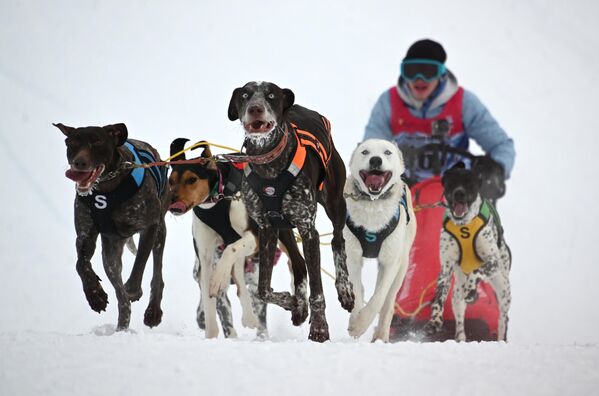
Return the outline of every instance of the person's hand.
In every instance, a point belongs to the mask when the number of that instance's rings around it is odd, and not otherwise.
[[[474,161],[472,168],[474,174],[481,182],[481,186],[480,193],[483,198],[494,201],[502,197],[505,193],[505,172],[502,165],[497,162],[487,155],[477,157]]]

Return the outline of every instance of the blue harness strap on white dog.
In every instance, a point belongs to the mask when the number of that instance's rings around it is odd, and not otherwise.
[[[406,225],[410,220],[409,213],[407,207],[407,203],[405,187],[404,188],[404,194],[403,194],[398,207],[394,215],[387,225],[382,229],[376,232],[370,231],[361,226],[354,225],[348,213],[346,220],[346,224],[351,232],[356,236],[360,243],[363,251],[362,256],[366,258],[378,258],[383,242],[395,229],[399,223],[401,211],[401,207],[403,206],[406,212]]]
[[[90,210],[95,225],[99,232],[118,234],[117,230],[111,215],[113,210],[117,208],[124,202],[133,197],[139,190],[143,183],[145,175],[146,169],[142,168],[134,168],[124,179],[115,190],[105,193],[101,193],[94,190],[89,194],[85,196],[77,196]],[[123,144],[132,154],[134,158],[134,164],[138,165],[151,163],[156,161],[155,157],[149,152],[138,148],[128,141]],[[166,185],[166,167],[151,166],[148,170],[152,176],[155,182],[160,196],[164,193]]]

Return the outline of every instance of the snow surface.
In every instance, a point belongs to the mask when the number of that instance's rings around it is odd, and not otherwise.
[[[0,1],[0,206],[3,218],[0,235],[0,395],[225,394],[471,394],[500,395],[594,394],[599,386],[599,311],[595,305],[599,269],[596,251],[599,190],[594,167],[599,138],[593,105],[599,85],[598,3],[591,1],[549,2],[540,0],[491,2],[431,0],[423,4],[412,1],[198,1]],[[238,303],[230,290],[240,340],[205,340],[194,321],[199,292],[192,276],[191,216],[175,219],[169,215],[164,275],[163,323],[153,331],[142,324],[149,286],[149,270],[143,283],[147,294],[132,307],[131,333],[112,334],[117,315],[114,293],[108,281],[103,281],[110,300],[108,311],[99,316],[88,309],[75,268],[74,228],[72,216],[73,184],[63,176],[66,168],[63,137],[51,122],[77,126],[126,122],[131,136],[151,142],[166,157],[171,139],[181,136],[239,147],[243,136],[237,124],[227,121],[226,110],[232,90],[250,80],[266,80],[294,90],[297,102],[325,114],[332,122],[336,145],[345,160],[360,139],[371,108],[381,92],[395,82],[401,59],[410,43],[425,36],[440,40],[448,51],[448,65],[465,87],[474,91],[515,140],[518,155],[507,193],[498,206],[514,258],[512,273],[513,305],[510,314],[509,343],[369,344],[371,331],[358,341],[346,335],[348,314],[340,309],[331,279],[323,277],[332,342],[320,346],[307,341],[308,325],[292,328],[287,312],[269,307],[270,341],[257,342],[251,330],[241,328]],[[273,285],[278,290],[290,287],[285,264],[275,268]],[[323,268],[334,270],[329,248],[323,248]],[[317,223],[321,234],[330,231],[330,225],[322,213]],[[97,248],[94,269],[105,279]],[[366,271],[367,285],[374,282],[373,265]],[[125,272],[131,269],[132,255],[125,253]]]

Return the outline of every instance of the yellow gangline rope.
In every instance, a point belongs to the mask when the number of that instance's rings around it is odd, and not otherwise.
[[[219,148],[228,150],[234,152],[239,151],[237,149],[222,145],[205,141],[200,141],[172,155],[165,160],[167,162],[180,155],[188,151],[198,147],[207,146],[211,146]]]

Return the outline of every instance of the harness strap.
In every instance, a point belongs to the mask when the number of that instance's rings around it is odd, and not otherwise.
[[[379,256],[380,250],[384,241],[395,229],[399,223],[401,212],[401,207],[404,207],[406,214],[406,224],[410,223],[410,218],[407,206],[406,191],[404,186],[404,192],[394,215],[387,225],[382,229],[376,232],[370,231],[361,226],[357,226],[350,218],[349,213],[346,219],[346,224],[350,230],[356,237],[359,241],[363,251],[362,256],[366,258],[376,258]]]
[[[145,168],[138,167],[130,171],[129,173],[117,187],[115,190],[107,192],[98,192],[93,190],[91,194],[77,197],[82,202],[90,209],[93,221],[99,232],[104,233],[119,234],[112,218],[112,212],[134,196],[138,192],[142,185],[145,177]],[[133,155],[135,164],[141,165],[145,160],[151,162],[155,160],[152,154],[144,150],[139,149],[127,140],[124,145]],[[166,169],[159,169],[155,166],[149,168],[160,194],[165,191],[166,179]]]

